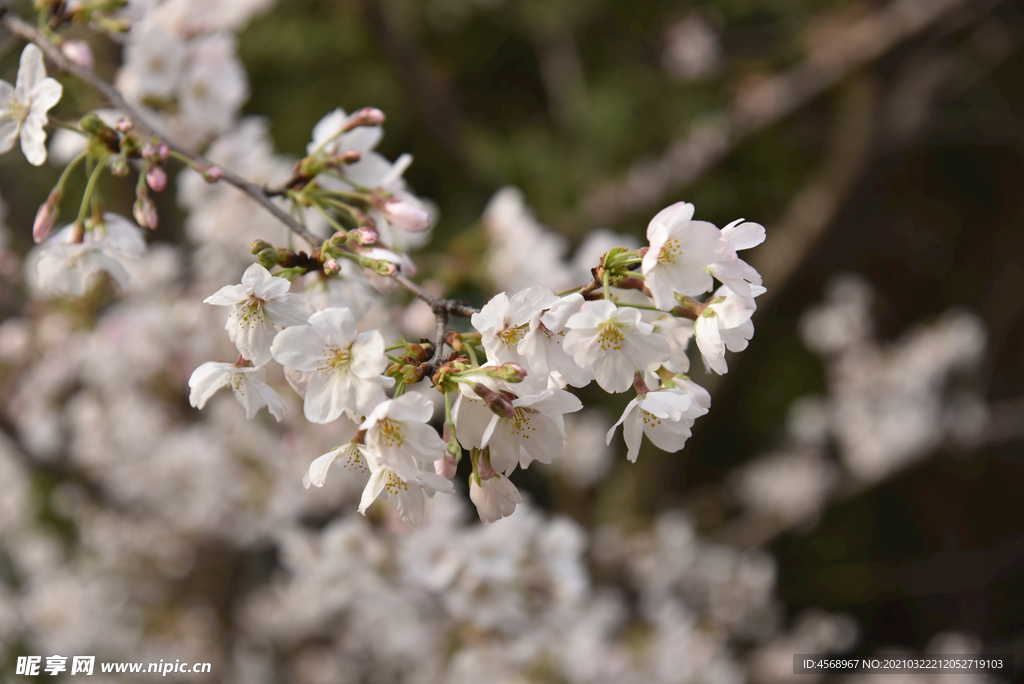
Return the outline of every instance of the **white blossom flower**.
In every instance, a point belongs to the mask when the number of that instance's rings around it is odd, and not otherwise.
[[[203,301],[207,304],[232,307],[225,326],[230,338],[242,356],[257,366],[262,366],[271,359],[271,344],[277,334],[275,326],[292,326],[304,324],[314,310],[301,294],[288,293],[291,283],[286,279],[272,276],[268,270],[259,264],[252,264],[246,270],[239,285],[226,286]]]
[[[695,323],[695,338],[706,368],[720,374],[726,373],[728,369],[725,359],[725,350],[738,351],[745,349],[753,335],[754,329],[751,317],[756,308],[753,296],[748,297],[740,295],[723,285],[716,291]],[[765,290],[757,285],[751,287],[752,294],[756,296]]]
[[[434,405],[427,397],[419,393],[408,392],[395,399],[383,401],[374,408],[359,427],[364,433],[368,452],[383,464],[396,471],[404,478],[411,477],[421,466],[444,457],[445,445],[440,436],[428,423],[434,411]]]
[[[724,227],[721,232],[728,245],[724,258],[708,265],[708,271],[721,282],[740,295],[751,296],[751,285],[761,286],[763,280],[757,270],[737,256],[736,251],[754,247],[762,243],[766,235],[764,227],[759,224],[739,219]]]
[[[381,245],[402,251],[422,245],[429,237],[427,230],[432,223],[434,211],[425,202],[409,192],[402,176],[414,160],[410,154],[402,154],[393,164],[377,152],[369,151],[363,153],[359,161],[345,167],[344,174],[348,180],[369,190],[376,197],[381,199],[380,205],[371,209],[370,214],[374,221]]]
[[[515,486],[508,478],[496,473],[490,479],[482,480],[474,473],[470,478],[470,498],[476,507],[482,522],[489,523],[497,521],[514,513],[516,505],[525,503],[523,497]]]
[[[323,488],[327,473],[331,465],[338,459],[344,468],[361,474],[369,472],[369,468],[364,452],[364,446],[353,440],[332,450],[314,460],[303,478],[303,486],[308,489],[310,485]]]
[[[320,119],[312,130],[312,141],[307,145],[306,154],[313,155],[318,153],[335,156],[347,151],[367,152],[376,148],[383,136],[381,125],[369,126],[358,126],[346,132],[342,132],[351,117],[341,108],[337,108]]]
[[[455,491],[452,482],[431,471],[417,469],[412,471],[402,470],[401,474],[396,470],[369,453],[367,458],[372,474],[363,492],[359,507],[359,512],[365,515],[366,509],[383,493],[393,504],[404,521],[417,524],[422,521],[426,497],[438,492],[449,493]]]
[[[230,363],[214,362],[206,362],[195,370],[189,380],[190,394],[189,400],[192,406],[201,409],[216,392],[225,387],[230,387],[239,403],[245,408],[246,418],[251,420],[262,406],[266,406],[271,414],[280,422],[284,412],[284,404],[277,392],[265,383],[266,367],[240,367]]]
[[[706,270],[707,266],[723,259],[726,255],[728,244],[717,227],[707,222],[693,220],[694,205],[680,201],[660,211],[649,224],[646,234],[651,246],[642,259],[641,270],[646,279],[656,304],[661,309],[669,310],[675,307],[675,293],[686,295],[698,295],[708,291],[713,285],[713,278]]]
[[[288,368],[311,373],[304,399],[304,415],[313,423],[326,423],[337,419],[347,410],[363,416],[377,404],[385,400],[383,388],[392,386],[393,380],[381,374],[387,366],[384,341],[379,331],[357,332],[354,318],[350,310],[342,308],[329,308],[309,316],[307,325],[294,325],[278,333],[271,347],[273,358]]]
[[[653,370],[669,357],[669,347],[664,338],[653,334],[654,325],[641,321],[640,311],[632,308],[621,308],[606,299],[584,303],[579,312],[571,316],[565,324],[569,330],[563,343],[564,350],[571,354],[577,365],[583,368],[592,367],[598,384],[607,392],[624,392],[631,386],[636,368]]]
[[[29,43],[22,53],[15,87],[0,79],[0,154],[10,150],[19,134],[22,150],[31,165],[40,166],[46,161],[47,153],[45,144],[46,136],[44,128],[48,121],[47,112],[60,101],[63,91],[62,85],[54,79],[47,76],[41,50],[36,45]]]
[[[458,439],[465,449],[489,447],[491,464],[495,471],[510,474],[517,465],[526,469],[534,460],[549,464],[562,453],[565,437],[563,414],[579,411],[583,407],[579,399],[565,390],[557,389],[546,389],[535,394],[511,395],[508,418],[491,411],[484,402],[471,399],[468,394],[460,394],[454,409]]]
[[[669,315],[659,317],[654,321],[655,333],[664,338],[668,344],[669,350],[669,356],[663,363],[664,367],[674,373],[688,373],[690,362],[687,353],[688,344],[694,335],[694,325],[692,321]]]
[[[481,334],[481,341],[490,363],[517,363],[529,368],[528,360],[518,351],[518,344],[528,332],[525,326],[543,311],[559,302],[559,298],[544,286],[534,286],[517,293],[510,298],[503,292],[491,298],[478,313],[474,313],[471,318],[471,323]]]
[[[561,298],[547,309],[537,312],[530,320],[530,328],[519,341],[516,350],[526,361],[524,365],[532,374],[541,375],[555,372],[563,383],[578,387],[586,386],[594,377],[591,367],[581,368],[566,351],[563,346],[566,332],[565,322],[574,314],[578,313],[584,302],[582,295],[575,293]]]
[[[81,242],[74,242],[77,231],[75,224],[67,226],[49,237],[38,249],[34,267],[38,277],[37,286],[44,290],[52,289],[69,296],[81,296],[94,273],[108,272],[122,290],[128,287],[129,275],[121,260],[138,258],[145,251],[146,245],[142,230],[127,219],[116,214],[108,213],[103,215],[104,222],[95,225],[84,233]]]
[[[608,431],[606,439],[609,444],[619,424],[623,425],[625,441],[627,445],[627,457],[632,462],[636,461],[644,433],[661,450],[672,453],[679,451],[691,435],[691,428],[696,418],[707,413],[707,409],[694,402],[690,396],[682,391],[674,388],[653,391],[637,397],[628,404],[618,422]]]
[[[149,97],[172,98],[179,79],[186,56],[186,45],[181,39],[157,21],[146,20],[136,24],[127,35],[127,43],[124,50],[124,66],[118,74],[117,87],[130,99],[140,102]]]

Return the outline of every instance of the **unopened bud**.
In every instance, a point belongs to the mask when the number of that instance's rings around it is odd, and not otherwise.
[[[223,172],[218,166],[210,166],[202,172],[205,180],[210,183],[220,181],[223,177]]]
[[[398,268],[392,263],[385,260],[377,260],[375,269],[378,274],[384,276],[390,276],[395,274]]]
[[[268,247],[272,247],[271,244],[261,239],[257,239],[252,242],[250,246],[251,253],[255,255],[262,250]]]
[[[61,193],[58,188],[54,188],[51,192],[46,201],[39,208],[33,224],[33,238],[36,243],[42,242],[49,234],[54,224],[57,214],[57,206],[61,198]]]
[[[331,163],[334,165],[340,165],[353,164],[359,161],[362,156],[361,152],[357,150],[349,150],[331,158]]]
[[[500,367],[501,373],[500,377],[505,380],[512,383],[518,383],[523,381],[527,376],[527,371],[521,365],[514,363],[505,363]]]
[[[160,166],[152,164],[146,174],[146,181],[148,185],[153,191],[158,192],[162,191],[167,186],[167,174]]]
[[[60,45],[61,50],[64,56],[71,62],[91,71],[94,67],[94,60],[92,51],[89,45],[83,41],[77,40],[63,40]]]
[[[126,117],[122,117],[117,121],[116,126],[117,130],[122,133],[126,133],[134,128],[134,124],[131,119]]]
[[[268,270],[278,264],[279,260],[279,253],[277,249],[271,246],[267,246],[256,253],[258,263]]]
[[[348,131],[361,126],[374,126],[383,124],[386,118],[384,113],[379,109],[371,107],[366,107],[352,114],[347,121],[343,130]]]
[[[481,480],[482,481],[491,479],[495,476],[495,472],[491,464],[488,449],[480,453],[477,463],[477,472]]]
[[[151,229],[155,229],[158,224],[158,217],[155,205],[151,199],[147,196],[139,196],[133,206],[133,214],[137,223],[142,227]]]
[[[385,202],[383,209],[386,220],[392,225],[409,232],[422,232],[429,228],[430,224],[429,214],[421,208],[403,200],[393,198]]]
[[[127,176],[129,172],[129,165],[126,159],[122,157],[117,157],[112,160],[110,169],[112,174],[117,177],[122,178]]]
[[[340,273],[341,267],[339,263],[335,259],[331,259],[324,263],[323,270],[326,275],[331,276],[336,275]]]
[[[169,157],[170,153],[170,148],[168,144],[161,141],[157,146],[156,151],[156,158],[160,161],[164,161]]]
[[[457,472],[457,465],[449,463],[447,455],[444,459],[436,460],[434,461],[435,473],[449,480],[453,479]]]
[[[492,412],[501,417],[506,418],[513,418],[515,414],[511,399],[503,393],[496,392],[482,383],[477,383],[473,388],[474,392],[481,398]]]
[[[378,235],[372,230],[365,227],[361,227],[352,231],[360,245],[371,245],[376,243]]]

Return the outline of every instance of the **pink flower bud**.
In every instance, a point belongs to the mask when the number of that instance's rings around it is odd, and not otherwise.
[[[501,417],[506,418],[513,418],[515,414],[511,399],[503,393],[496,392],[482,383],[477,383],[473,388],[474,392],[481,398],[492,412]]]
[[[490,480],[496,474],[490,461],[489,454],[485,453],[480,456],[477,463],[477,471],[482,482],[483,481]]]
[[[429,215],[423,209],[405,201],[393,198],[385,202],[383,210],[386,220],[393,225],[409,232],[422,232],[429,228],[430,222]]]
[[[344,130],[347,131],[360,126],[374,126],[383,124],[386,118],[383,112],[377,108],[367,107],[358,111],[351,115],[345,125]]]
[[[450,455],[446,455],[444,459],[434,461],[435,472],[446,479],[451,480],[455,475],[457,471],[457,465],[453,461],[449,461]]]
[[[521,365],[509,362],[502,365],[502,378],[509,382],[516,383],[522,382],[527,376],[527,371]]]
[[[146,181],[148,185],[153,191],[158,192],[162,191],[166,186],[168,178],[166,173],[159,165],[151,165],[146,174]]]
[[[166,160],[170,154],[170,148],[167,143],[161,142],[157,147],[156,151],[158,159],[162,161]]]
[[[352,232],[354,232],[360,245],[371,245],[376,243],[377,239],[377,234],[368,228],[364,227],[361,227]]]
[[[217,182],[223,178],[223,171],[216,166],[211,166],[203,172],[204,179],[208,182]]]
[[[71,62],[91,71],[94,67],[94,59],[92,51],[88,44],[79,40],[63,40],[60,45],[61,50],[65,57]]]
[[[58,188],[54,188],[51,192],[46,201],[39,208],[33,224],[33,238],[36,243],[42,242],[48,235],[52,229],[56,218],[56,210],[62,194]]]
[[[331,276],[336,275],[340,272],[341,268],[337,261],[335,259],[331,259],[324,263],[323,270],[326,275]]]
[[[155,229],[158,224],[158,217],[155,205],[149,197],[142,197],[138,197],[133,207],[133,214],[137,223],[142,227],[151,229]]]
[[[129,168],[128,161],[121,157],[116,157],[111,163],[111,172],[114,176],[122,178],[128,175]]]
[[[117,130],[122,133],[126,133],[134,128],[134,124],[128,117],[122,117],[117,121],[116,126]]]

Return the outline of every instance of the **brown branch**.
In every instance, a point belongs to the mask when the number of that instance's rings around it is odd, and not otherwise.
[[[755,85],[741,89],[730,109],[708,123],[694,127],[689,134],[675,141],[659,159],[635,163],[622,178],[602,185],[584,200],[583,210],[593,220],[598,220],[605,225],[612,224],[655,203],[665,195],[688,186],[752,134],[776,123],[809,101],[929,27],[946,14],[965,4],[969,0],[894,0],[889,5],[855,22],[842,34],[809,54],[803,62],[784,72],[764,79]]]

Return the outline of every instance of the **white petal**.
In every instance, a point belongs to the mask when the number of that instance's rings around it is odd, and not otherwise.
[[[23,102],[27,102],[29,92],[47,77],[42,51],[36,45],[29,43],[22,51],[16,83],[16,91]]]

